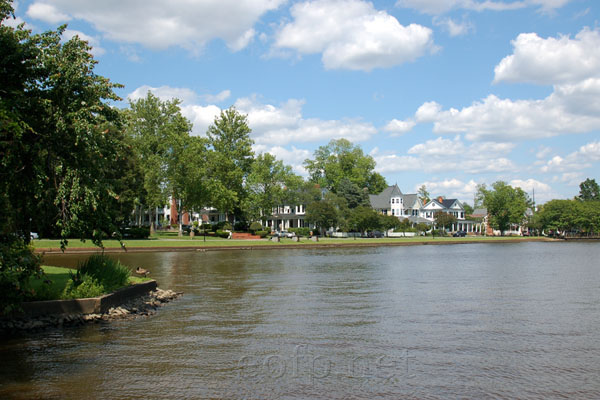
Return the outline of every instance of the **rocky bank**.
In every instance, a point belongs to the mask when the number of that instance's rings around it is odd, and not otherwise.
[[[117,307],[110,308],[107,312],[100,314],[68,314],[52,315],[37,317],[24,317],[9,319],[0,319],[0,335],[8,335],[25,331],[38,331],[54,327],[73,326],[119,319],[132,319],[149,316],[155,313],[158,308],[182,295],[182,293],[169,290],[163,290],[158,288],[146,295],[134,298],[124,303]]]

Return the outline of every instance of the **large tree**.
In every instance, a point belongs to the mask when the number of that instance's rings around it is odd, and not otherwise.
[[[292,168],[268,153],[258,154],[252,165],[251,169],[246,181],[246,185],[249,195],[246,208],[251,218],[255,220],[260,219],[264,222],[272,212],[273,207],[284,203],[288,192],[298,187],[302,183],[302,178],[292,172]]]
[[[382,225],[382,220],[379,214],[374,210],[371,207],[361,206],[352,210],[348,219],[348,226],[362,234],[370,230],[374,230],[380,228]]]
[[[580,184],[580,192],[578,198],[583,201],[589,201],[600,200],[600,185],[593,179],[588,178]]]
[[[522,224],[525,218],[525,213],[530,204],[529,196],[520,188],[514,188],[502,181],[493,182],[491,189],[487,189],[484,185],[479,187],[478,196],[482,199],[483,205],[487,208],[490,225],[495,229],[499,230],[503,236],[504,231],[508,230],[511,224]]]
[[[113,91],[118,85],[93,72],[96,62],[91,55],[89,46],[77,37],[63,43],[62,37],[65,27],[35,35],[21,26],[13,29],[4,22],[12,16],[11,2],[0,1],[0,175],[0,313],[11,308],[16,298],[21,300],[30,276],[39,272],[39,261],[25,245],[30,241],[30,232],[41,227],[61,237],[63,247],[67,245],[67,238],[90,238],[100,246],[103,238],[117,230],[120,192],[127,186],[118,168],[127,168],[128,147],[121,133],[120,112],[109,104],[119,99]]]
[[[329,228],[338,226],[340,216],[334,203],[331,201],[323,199],[324,200],[315,201],[307,205],[305,217],[306,221],[315,225],[320,232],[322,232]]]
[[[337,193],[340,188],[341,181],[346,178],[360,189],[366,188],[369,193],[377,194],[387,187],[385,180],[380,174],[374,171],[376,165],[374,159],[369,155],[365,155],[359,146],[355,146],[349,141],[345,139],[340,139],[336,140],[331,140],[328,145],[320,146],[314,153],[314,159],[309,159],[305,160],[304,165],[309,173],[311,181],[326,189]]]
[[[434,216],[435,223],[438,228],[440,227],[445,230],[448,226],[452,226],[452,224],[456,223],[457,219],[454,215],[449,213],[443,212],[437,212]]]
[[[143,203],[148,207],[152,231],[154,227],[153,213],[157,207],[162,207],[167,203],[169,196],[181,201],[186,169],[190,161],[187,150],[190,145],[190,139],[191,123],[182,114],[179,106],[180,101],[176,99],[163,101],[149,91],[145,98],[141,98],[131,102],[129,109],[126,113],[128,122],[127,129],[138,155],[143,175],[144,197]],[[182,210],[173,210],[177,212]]]
[[[244,185],[246,179],[250,173],[254,155],[252,148],[254,142],[250,137],[251,130],[247,121],[247,116],[240,113],[232,107],[221,112],[215,119],[213,123],[208,129],[207,134],[211,151],[209,155],[210,166],[209,171],[211,177],[220,183],[219,190],[215,190],[213,201],[214,206],[226,213],[227,217],[231,212],[240,217],[243,205],[247,197],[247,192]]]

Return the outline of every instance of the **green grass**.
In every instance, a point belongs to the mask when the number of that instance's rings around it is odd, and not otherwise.
[[[192,239],[188,237],[167,239],[123,240],[126,248],[140,247],[144,248],[163,247],[203,247],[207,246],[214,247],[245,247],[291,245],[302,246],[316,243],[306,238],[302,238],[300,242],[294,242],[290,239],[283,239],[279,242],[272,242],[266,239],[258,240],[232,240],[217,238],[207,238],[205,243],[202,236]],[[320,238],[318,244],[379,244],[392,243],[449,242],[466,242],[483,241],[496,242],[510,240],[531,240],[531,238],[515,237],[494,237],[468,236],[463,238],[445,237],[421,237],[391,238]],[[31,242],[36,249],[60,248],[60,240],[55,240],[39,239]],[[82,242],[78,240],[70,240],[68,248],[95,248],[91,241]],[[121,248],[120,243],[115,240],[107,240],[103,242],[105,248]],[[543,241],[546,238],[538,238]]]
[[[69,273],[75,273],[75,269],[51,266],[41,266],[46,276],[42,279],[31,279],[30,283],[31,287],[38,295],[38,300],[53,300],[60,299],[63,292],[67,284],[71,277]],[[129,284],[135,284],[145,282],[152,279],[144,277],[131,276],[129,279]],[[52,281],[49,285],[43,282],[46,280]]]

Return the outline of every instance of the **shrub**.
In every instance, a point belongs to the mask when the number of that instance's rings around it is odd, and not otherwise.
[[[259,235],[262,239],[263,238],[267,237],[270,233],[270,231],[266,230],[262,231],[255,231],[254,233],[255,235]]]
[[[229,222],[225,221],[222,226],[221,229],[224,230],[232,230],[232,226]]]
[[[20,303],[26,300],[33,294],[29,288],[29,283],[30,277],[37,276],[41,276],[42,272],[40,266],[41,260],[40,256],[34,254],[32,248],[25,244],[24,240],[14,235],[0,235],[0,314],[7,314],[19,308]]]
[[[104,286],[98,281],[100,280],[94,278],[90,275],[84,274],[80,276],[79,271],[67,284],[62,294],[62,299],[73,299],[95,297],[100,296],[106,293]]]
[[[230,232],[223,231],[221,230],[217,230],[216,232],[216,236],[218,237],[225,238],[229,238]]]
[[[289,228],[289,231],[294,233],[298,236],[303,236],[308,237],[310,234],[311,229],[307,227],[302,227],[298,228]]]
[[[106,291],[110,292],[127,285],[131,272],[128,267],[122,265],[119,261],[111,259],[104,255],[92,255],[79,268],[79,273],[82,275],[88,275],[97,280],[104,287]]]
[[[256,221],[250,224],[249,229],[251,232],[262,231],[263,229],[263,227],[261,223]]]

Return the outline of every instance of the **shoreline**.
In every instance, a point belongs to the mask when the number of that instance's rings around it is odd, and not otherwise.
[[[53,254],[78,254],[107,253],[113,254],[118,253],[172,252],[195,252],[218,251],[263,250],[292,249],[314,249],[376,247],[403,246],[438,245],[483,244],[489,243],[493,244],[506,243],[539,242],[564,242],[564,240],[543,237],[525,238],[512,238],[508,237],[504,239],[493,239],[446,240],[449,238],[444,238],[405,242],[401,237],[398,241],[380,242],[357,242],[344,243],[310,242],[310,241],[286,244],[265,242],[258,243],[249,241],[247,244],[221,245],[216,246],[212,245],[167,246],[129,247],[124,248],[110,247],[102,249],[95,247],[77,247],[67,248],[64,252],[59,248],[35,248],[34,253]]]

